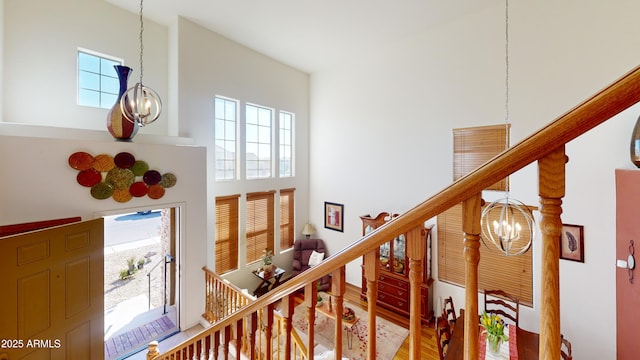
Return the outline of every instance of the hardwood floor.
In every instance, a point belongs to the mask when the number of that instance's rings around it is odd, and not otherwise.
[[[439,359],[435,336],[435,331],[433,327],[423,326],[421,335],[422,339],[421,350],[421,359]],[[353,285],[346,284],[345,300],[351,303],[359,306],[366,311],[367,309],[367,302],[360,300],[360,288]],[[379,316],[397,324],[398,325],[408,329],[409,327],[409,319],[403,316],[380,307],[378,307],[378,316]],[[393,360],[404,360],[409,359],[409,338],[407,338],[396,354]]]

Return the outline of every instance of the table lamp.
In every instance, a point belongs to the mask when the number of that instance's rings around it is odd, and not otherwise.
[[[313,226],[309,223],[306,223],[303,228],[302,233],[307,239],[310,238],[311,234],[315,233],[315,230]]]

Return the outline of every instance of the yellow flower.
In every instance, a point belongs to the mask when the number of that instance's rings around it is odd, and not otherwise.
[[[490,338],[500,339],[504,341],[508,341],[508,336],[504,332],[504,323],[502,319],[496,314],[488,314],[484,311],[481,316],[480,324],[484,327],[484,331],[488,336]]]

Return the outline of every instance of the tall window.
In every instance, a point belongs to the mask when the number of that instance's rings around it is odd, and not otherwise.
[[[293,127],[294,117],[292,113],[286,112],[280,112],[279,121],[279,177],[290,177],[294,175],[293,170]]]
[[[237,162],[236,156],[237,152],[237,101],[219,97],[215,97],[215,166],[216,180],[232,180],[237,178],[236,166]]]
[[[215,268],[217,274],[223,274],[238,268],[238,212],[239,194],[230,196],[216,197],[216,223],[215,246],[215,257],[216,263]]]
[[[280,192],[280,251],[291,248],[293,246],[295,230],[294,228],[295,224],[294,217],[294,195],[295,187],[290,189],[281,189]]]
[[[268,178],[272,176],[272,124],[273,110],[268,108],[251,105],[246,105],[246,112],[245,116],[246,122],[246,175],[247,179],[251,179]]]
[[[260,259],[265,249],[274,251],[274,197],[275,191],[269,191],[267,192],[247,193],[246,216],[246,247],[247,265]]]
[[[113,106],[117,100],[119,89],[119,83],[116,71],[113,65],[122,65],[123,61],[119,59],[111,58],[84,50],[78,50],[77,60],[78,72],[78,105],[89,106],[103,108],[109,108]]]

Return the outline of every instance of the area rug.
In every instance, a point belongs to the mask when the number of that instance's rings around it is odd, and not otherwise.
[[[392,359],[409,334],[409,330],[401,327],[380,317],[376,317],[376,358],[381,360]],[[343,328],[343,358],[354,360],[366,359],[368,341],[367,340],[369,324],[368,323],[368,313],[358,307],[345,302],[345,306],[351,307],[360,319],[355,325],[354,330],[351,349],[348,348],[347,330]],[[335,325],[335,321],[321,314],[316,313],[316,318],[314,327],[315,331],[314,334],[315,342],[329,349],[335,349],[333,344]],[[295,308],[292,320],[294,327],[299,331],[305,334],[308,334],[308,323],[306,319],[306,308],[304,304],[300,304]]]
[[[160,318],[142,325],[129,331],[114,335],[105,341],[105,360],[120,359],[146,348],[149,342],[155,340],[159,341],[173,334],[178,331],[177,327],[173,324],[173,322],[165,315]]]

